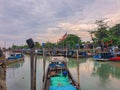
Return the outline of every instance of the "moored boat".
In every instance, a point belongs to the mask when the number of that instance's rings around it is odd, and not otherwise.
[[[115,57],[108,59],[111,61],[120,61],[120,56],[117,56]]]
[[[93,58],[95,59],[93,60],[100,61],[107,61],[114,56],[110,53],[108,52],[102,52],[100,53],[95,54]]]
[[[21,53],[14,53],[10,54],[10,55],[6,60],[6,64],[7,64],[20,61],[24,60],[24,55]]]
[[[56,57],[53,61],[52,59],[48,67],[47,72],[44,78],[42,90],[80,90],[80,86],[78,86],[76,82],[74,80],[71,74],[68,69],[66,64],[66,60],[65,59],[61,59],[61,60],[57,58]]]

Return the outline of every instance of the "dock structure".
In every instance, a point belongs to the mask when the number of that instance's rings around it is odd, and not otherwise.
[[[4,63],[5,59],[4,53],[3,55],[3,51],[0,47],[0,65],[1,67]]]
[[[0,90],[7,90],[6,85],[6,71],[4,70],[5,69],[0,66]]]
[[[5,57],[3,56],[1,57],[0,58],[0,66],[2,67],[5,63]]]
[[[44,52],[46,56],[61,56],[73,58],[77,58],[77,54],[76,49],[69,50],[65,49],[60,49],[56,48],[55,50],[51,49],[44,48],[45,52]],[[84,49],[80,49],[78,50],[79,54],[78,52],[79,59],[80,58],[92,57],[93,55],[93,50],[91,49],[86,49],[82,50]],[[37,54],[42,56],[43,54],[43,49],[38,49],[38,50]],[[30,50],[25,50],[23,51],[27,54],[30,54]]]

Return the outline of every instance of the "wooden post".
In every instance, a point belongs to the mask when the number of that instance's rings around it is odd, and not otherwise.
[[[80,86],[80,78],[79,65],[79,60],[78,62],[79,58],[79,54],[78,50],[76,50],[77,54],[77,69],[78,81],[78,86]]]
[[[33,54],[34,49],[31,49],[31,64],[30,62],[31,68],[31,90],[34,90],[34,78],[35,74],[34,69],[35,71],[34,66],[35,68],[34,63],[34,52]]]
[[[5,64],[4,62],[5,66],[5,73],[7,68],[6,64],[7,66],[6,54],[6,47],[5,50]]]
[[[66,48],[66,59],[67,57],[67,46]]]
[[[45,56],[45,50],[43,46],[43,82],[45,78],[44,79],[45,75],[45,63],[46,65]]]
[[[37,50],[35,50],[35,69],[34,82],[34,90],[36,90],[36,75],[37,63]]]
[[[4,70],[5,69],[0,67],[0,73],[1,71],[0,78],[0,90],[7,90],[6,83],[6,71]]]
[[[35,45],[31,37],[30,39],[26,40],[26,41],[28,45],[31,49],[30,52],[31,50],[31,56],[30,65],[31,73],[30,71],[31,75],[31,90],[35,90],[35,80],[34,82],[35,78],[35,67],[34,54],[34,49]]]

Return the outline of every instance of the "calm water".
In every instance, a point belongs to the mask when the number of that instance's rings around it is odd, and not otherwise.
[[[79,62],[80,80],[80,85],[82,90],[120,90],[120,62],[96,62],[91,59],[93,58],[90,58],[86,59],[81,59],[77,62]],[[25,61],[19,62],[9,65],[6,74],[6,84],[7,90],[30,90],[30,58],[31,57],[27,56],[25,57]],[[42,82],[43,70],[42,57],[38,56],[37,65],[37,90],[41,90],[42,86]],[[78,81],[76,59],[69,59],[68,66],[71,73],[76,81]],[[48,66],[48,61],[47,64]]]

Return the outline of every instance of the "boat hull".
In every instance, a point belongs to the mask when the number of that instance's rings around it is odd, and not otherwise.
[[[116,57],[108,59],[111,61],[120,61],[120,56],[118,56]]]
[[[10,64],[16,62],[23,61],[24,59],[24,57],[21,58],[9,60],[6,61],[6,64]]]

